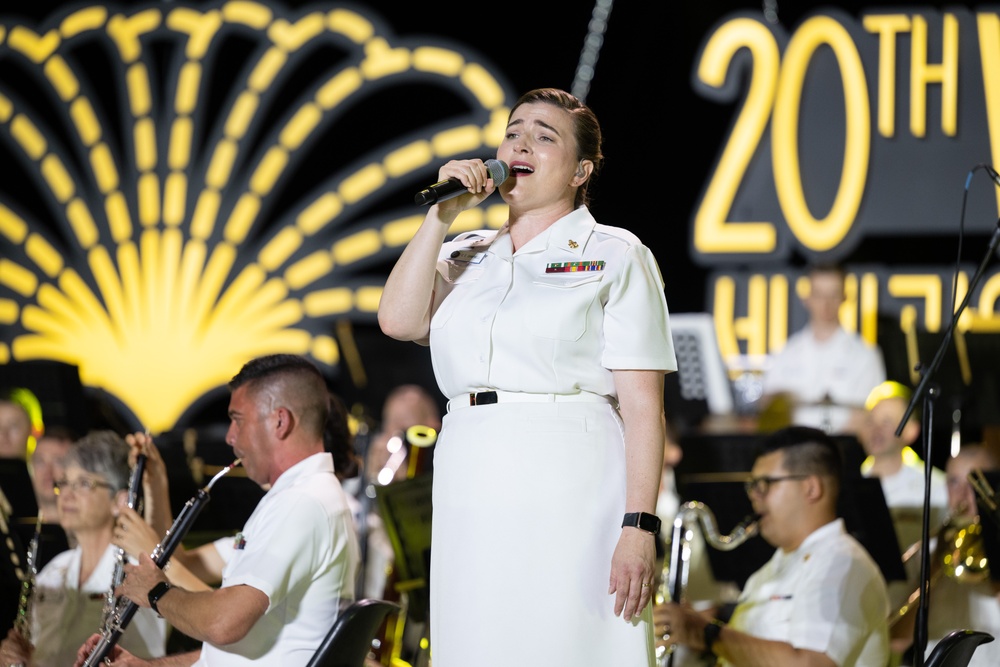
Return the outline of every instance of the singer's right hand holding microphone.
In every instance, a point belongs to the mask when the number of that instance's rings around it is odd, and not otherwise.
[[[443,200],[438,200],[434,205],[438,207],[439,215],[446,219],[457,215],[463,211],[475,207],[487,198],[496,188],[489,171],[482,159],[470,159],[466,160],[451,160],[439,169],[439,181],[445,181],[453,178],[460,181],[469,190],[467,194]]]

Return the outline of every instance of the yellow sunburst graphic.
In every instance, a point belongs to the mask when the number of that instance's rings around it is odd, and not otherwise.
[[[195,400],[222,385],[252,356],[275,352],[304,353],[335,370],[341,359],[332,326],[338,320],[374,321],[385,270],[412,235],[424,212],[411,204],[414,185],[424,186],[446,158],[491,155],[501,139],[513,93],[483,60],[450,44],[394,39],[377,18],[353,7],[315,5],[295,13],[276,4],[236,0],[209,5],[161,4],[79,6],[36,27],[0,19],[0,136],[10,149],[5,172],[17,171],[0,197],[0,362],[49,359],[78,365],[83,384],[110,392],[153,432],[168,430]],[[501,204],[468,213],[452,230],[501,225],[507,209]]]

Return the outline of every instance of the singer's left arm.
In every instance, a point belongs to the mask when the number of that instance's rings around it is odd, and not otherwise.
[[[637,512],[654,513],[658,494],[666,435],[664,408],[664,372],[656,370],[614,370],[613,375],[623,421],[626,464],[626,513]],[[609,594],[616,594],[614,612],[627,620],[644,609],[651,599],[655,580],[655,536],[634,527],[623,527],[613,558],[610,577]]]
[[[263,592],[249,585],[237,585],[206,591],[190,591],[180,587],[174,587],[162,595],[157,603],[158,612],[175,628],[192,638],[218,646],[231,644],[245,637],[254,625],[265,613],[269,604],[268,596]],[[149,607],[148,593],[158,582],[167,580],[166,574],[144,553],[136,565],[126,565],[126,577],[123,583],[115,592],[119,595],[124,595],[141,607]]]

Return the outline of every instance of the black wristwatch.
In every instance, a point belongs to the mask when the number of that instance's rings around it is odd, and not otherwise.
[[[159,614],[157,606],[158,601],[160,600],[167,591],[171,589],[171,584],[165,581],[161,581],[156,584],[149,592],[147,597],[149,604],[153,611]]]
[[[708,653],[714,654],[713,646],[718,641],[721,631],[724,626],[722,622],[716,619],[713,619],[705,625],[703,632],[703,639],[705,646],[705,652]]]
[[[622,523],[622,527],[635,527],[654,535],[658,535],[661,527],[661,520],[657,515],[644,512],[636,512],[634,513],[626,513]]]

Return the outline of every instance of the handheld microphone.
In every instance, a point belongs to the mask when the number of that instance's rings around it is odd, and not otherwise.
[[[453,198],[467,192],[467,188],[458,178],[451,178],[436,183],[417,193],[414,198],[415,203],[419,205],[427,205]],[[484,162],[496,187],[499,186],[509,176],[510,170],[508,165],[503,160],[489,159]]]

